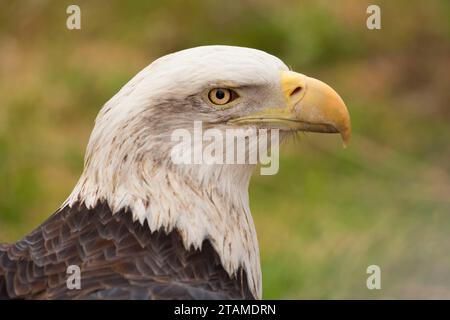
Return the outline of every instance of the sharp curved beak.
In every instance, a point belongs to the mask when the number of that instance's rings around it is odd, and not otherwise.
[[[336,91],[322,81],[291,71],[281,71],[281,89],[285,102],[285,106],[274,108],[268,108],[255,114],[236,119],[232,122],[237,123],[261,123],[270,124],[291,130],[326,133],[340,133],[343,140],[344,146],[346,146],[351,136],[351,126],[350,117],[346,105]]]
[[[314,132],[333,133],[340,133],[345,146],[348,142],[351,135],[351,123],[349,113],[345,104],[337,92],[328,85],[321,81],[292,71],[282,72],[281,79],[283,93],[287,102],[287,106],[291,114],[298,123],[298,130]]]

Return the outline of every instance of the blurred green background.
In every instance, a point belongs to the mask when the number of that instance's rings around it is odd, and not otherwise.
[[[278,56],[295,70],[320,79],[330,84],[340,93],[350,110],[354,134],[349,147],[344,150],[337,136],[306,134],[282,147],[279,173],[274,176],[254,176],[250,189],[252,210],[257,228],[261,251],[265,298],[450,298],[450,1],[278,1],[272,0],[254,1],[41,1],[2,1],[0,5],[0,242],[15,241],[39,225],[66,199],[82,171],[84,150],[97,112],[131,77],[157,57],[180,49],[207,44],[227,44],[258,48]],[[82,30],[66,30],[67,5],[77,3],[82,11]],[[372,264],[380,265],[382,273],[382,290],[366,289],[366,267]],[[368,30],[366,26],[368,4],[378,4],[381,8],[382,30]]]

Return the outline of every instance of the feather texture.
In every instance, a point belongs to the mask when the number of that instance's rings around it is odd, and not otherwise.
[[[254,299],[247,285],[245,272],[239,271],[235,277],[230,277],[222,266],[218,255],[208,240],[204,241],[200,250],[192,248],[186,250],[177,229],[167,233],[162,230],[150,233],[147,225],[132,220],[132,215],[123,210],[114,214],[106,203],[99,203],[91,210],[81,203],[61,209],[34,231],[21,240],[13,244],[0,244],[0,299]],[[78,265],[81,271],[81,290],[68,290],[66,283],[68,277],[66,270],[69,265]]]

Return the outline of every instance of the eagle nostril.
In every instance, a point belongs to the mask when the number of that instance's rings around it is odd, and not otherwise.
[[[300,87],[296,87],[290,94],[290,96],[293,96],[298,93],[302,90],[302,87],[298,86]]]

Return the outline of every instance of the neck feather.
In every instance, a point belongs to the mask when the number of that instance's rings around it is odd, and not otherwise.
[[[174,229],[180,233],[186,249],[193,247],[199,250],[204,239],[209,240],[221,259],[221,263],[230,276],[234,277],[241,266],[246,271],[249,287],[255,297],[262,298],[262,284],[258,244],[255,228],[249,207],[248,186],[253,167],[248,165],[194,166],[177,167],[149,158],[142,158],[137,161],[132,161],[126,164],[106,165],[99,159],[87,160],[84,172],[72,193],[63,205],[71,206],[78,202],[84,203],[88,208],[92,208],[100,201],[106,201],[114,213],[124,209],[129,210],[134,219],[143,224],[146,219],[151,232],[163,229],[168,233]],[[114,158],[122,158],[116,154]],[[135,157],[139,158],[139,153]]]

